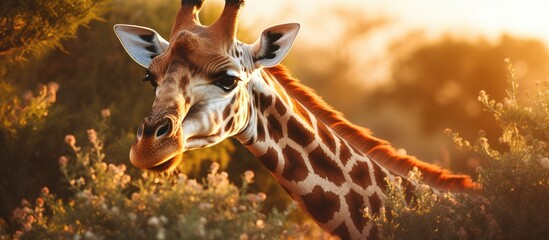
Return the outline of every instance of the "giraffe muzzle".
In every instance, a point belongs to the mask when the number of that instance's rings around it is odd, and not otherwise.
[[[170,171],[174,169],[182,159],[183,145],[181,141],[181,134],[176,124],[176,118],[170,115],[166,115],[161,117],[148,117],[143,120],[137,131],[137,138],[130,151],[130,160],[136,167],[153,171]]]

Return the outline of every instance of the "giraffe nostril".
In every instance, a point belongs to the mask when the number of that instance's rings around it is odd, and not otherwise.
[[[156,136],[157,138],[165,135],[168,134],[171,129],[171,121],[167,120],[157,129]]]

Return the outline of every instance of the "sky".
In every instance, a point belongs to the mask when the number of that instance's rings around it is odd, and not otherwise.
[[[269,22],[268,17],[286,13],[287,14],[278,20],[295,20],[306,24],[312,20],[319,21],[323,16],[318,16],[319,10],[336,6],[350,7],[365,14],[375,16],[384,16],[392,18],[396,26],[400,27],[402,31],[412,29],[423,29],[432,34],[438,34],[448,32],[460,34],[482,34],[491,37],[497,36],[502,32],[508,32],[519,36],[540,38],[549,43],[549,2],[540,0],[525,0],[521,1],[511,0],[347,0],[343,1],[323,0],[247,0],[242,17],[254,21]]]
[[[341,33],[343,24],[350,25],[355,20],[351,18],[336,19],[328,13],[344,8],[358,14],[362,14],[372,19],[387,19],[388,23],[359,41],[351,44],[360,53],[357,57],[357,66],[368,66],[372,70],[367,79],[359,79],[366,86],[374,86],[388,79],[389,69],[391,61],[387,52],[392,43],[396,40],[408,35],[413,31],[421,31],[424,38],[434,40],[441,36],[446,35],[469,39],[483,38],[495,41],[504,33],[526,38],[536,38],[543,41],[549,45],[549,1],[535,0],[525,0],[521,1],[511,0],[346,0],[342,1],[326,0],[247,0],[240,17],[240,25],[250,29],[252,35],[258,36],[263,29],[272,25],[289,22],[297,22],[301,24],[301,29],[296,41],[296,45],[323,47],[330,46]],[[206,5],[210,2],[223,4],[224,0],[207,0]]]

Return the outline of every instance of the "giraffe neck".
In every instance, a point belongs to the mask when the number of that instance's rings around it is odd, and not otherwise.
[[[455,175],[434,165],[422,162],[411,156],[400,155],[385,141],[373,137],[368,130],[351,124],[339,113],[333,110],[312,91],[290,76],[282,65],[273,68],[263,69],[253,75],[248,86],[253,99],[249,124],[236,138],[264,163],[266,167],[291,196],[323,229],[344,239],[354,239],[377,238],[377,229],[363,215],[364,208],[368,208],[372,213],[377,213],[383,204],[384,194],[386,187],[385,177],[393,180],[395,176],[406,176],[415,166],[421,171],[425,182],[431,186],[433,190],[474,192],[479,189],[479,185],[473,182],[469,176]],[[407,197],[411,197],[414,184],[403,178],[403,184]]]
[[[263,72],[261,80],[254,82],[254,113],[247,133],[238,137],[241,142],[256,156],[260,159],[276,179],[300,206],[306,212],[325,230],[343,238],[364,239],[375,234],[374,226],[363,217],[363,210],[367,207],[373,212],[377,212],[382,205],[385,187],[385,177],[394,178],[390,171],[371,160],[364,154],[353,147],[297,101],[290,96],[268,72]]]

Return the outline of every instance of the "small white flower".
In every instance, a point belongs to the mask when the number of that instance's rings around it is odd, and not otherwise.
[[[156,239],[160,240],[164,240],[166,237],[165,230],[164,228],[160,228],[157,233],[156,238]]]
[[[199,206],[198,206],[200,210],[207,210],[212,208],[214,206],[210,203],[200,203]]]
[[[106,108],[106,109],[101,110],[101,114],[103,118],[106,118],[110,117],[111,113],[110,109]]]
[[[163,215],[160,216],[160,221],[163,223],[167,223],[168,221],[167,217]]]
[[[94,240],[99,238],[95,235],[95,234],[90,231],[86,231],[84,234],[84,239]]]
[[[252,171],[246,171],[244,174],[244,180],[249,183],[251,183],[253,180],[254,176],[254,172]]]
[[[120,211],[118,207],[117,206],[113,206],[111,209],[111,213],[116,215],[117,213],[118,215]]]
[[[66,156],[61,156],[58,160],[59,165],[62,167],[66,167],[68,162],[68,158],[64,157]]]
[[[41,194],[44,195],[44,196],[49,195],[50,191],[48,187],[43,187],[41,190]]]
[[[158,226],[160,223],[160,221],[158,217],[154,216],[150,218],[149,219],[147,223],[148,225],[153,226]]]
[[[424,184],[420,184],[418,187],[419,192],[424,193],[429,191],[430,189],[430,187],[428,185]]]
[[[76,184],[80,185],[84,185],[85,183],[85,179],[82,177],[80,177],[80,178],[76,180]]]
[[[219,163],[215,162],[213,162],[210,167],[211,173],[214,174],[218,172],[216,171],[218,171],[220,167]]]
[[[256,226],[260,228],[264,228],[265,226],[265,224],[263,220],[260,219],[256,221]]]
[[[267,195],[265,193],[261,192],[257,194],[258,198],[260,201],[264,201],[267,197]]]
[[[87,132],[88,138],[90,142],[95,143],[97,140],[97,134],[95,130],[93,129],[88,129]]]
[[[76,143],[76,139],[74,135],[66,135],[65,138],[65,142],[70,146],[74,146]]]
[[[543,167],[549,169],[549,158],[545,157],[547,158],[544,158],[540,159],[540,163],[542,166]]]
[[[136,192],[131,195],[131,199],[132,201],[136,201],[140,199],[141,196],[140,195],[138,192]]]
[[[184,174],[180,173],[178,175],[178,183],[185,183],[183,182],[187,181],[188,177]]]

